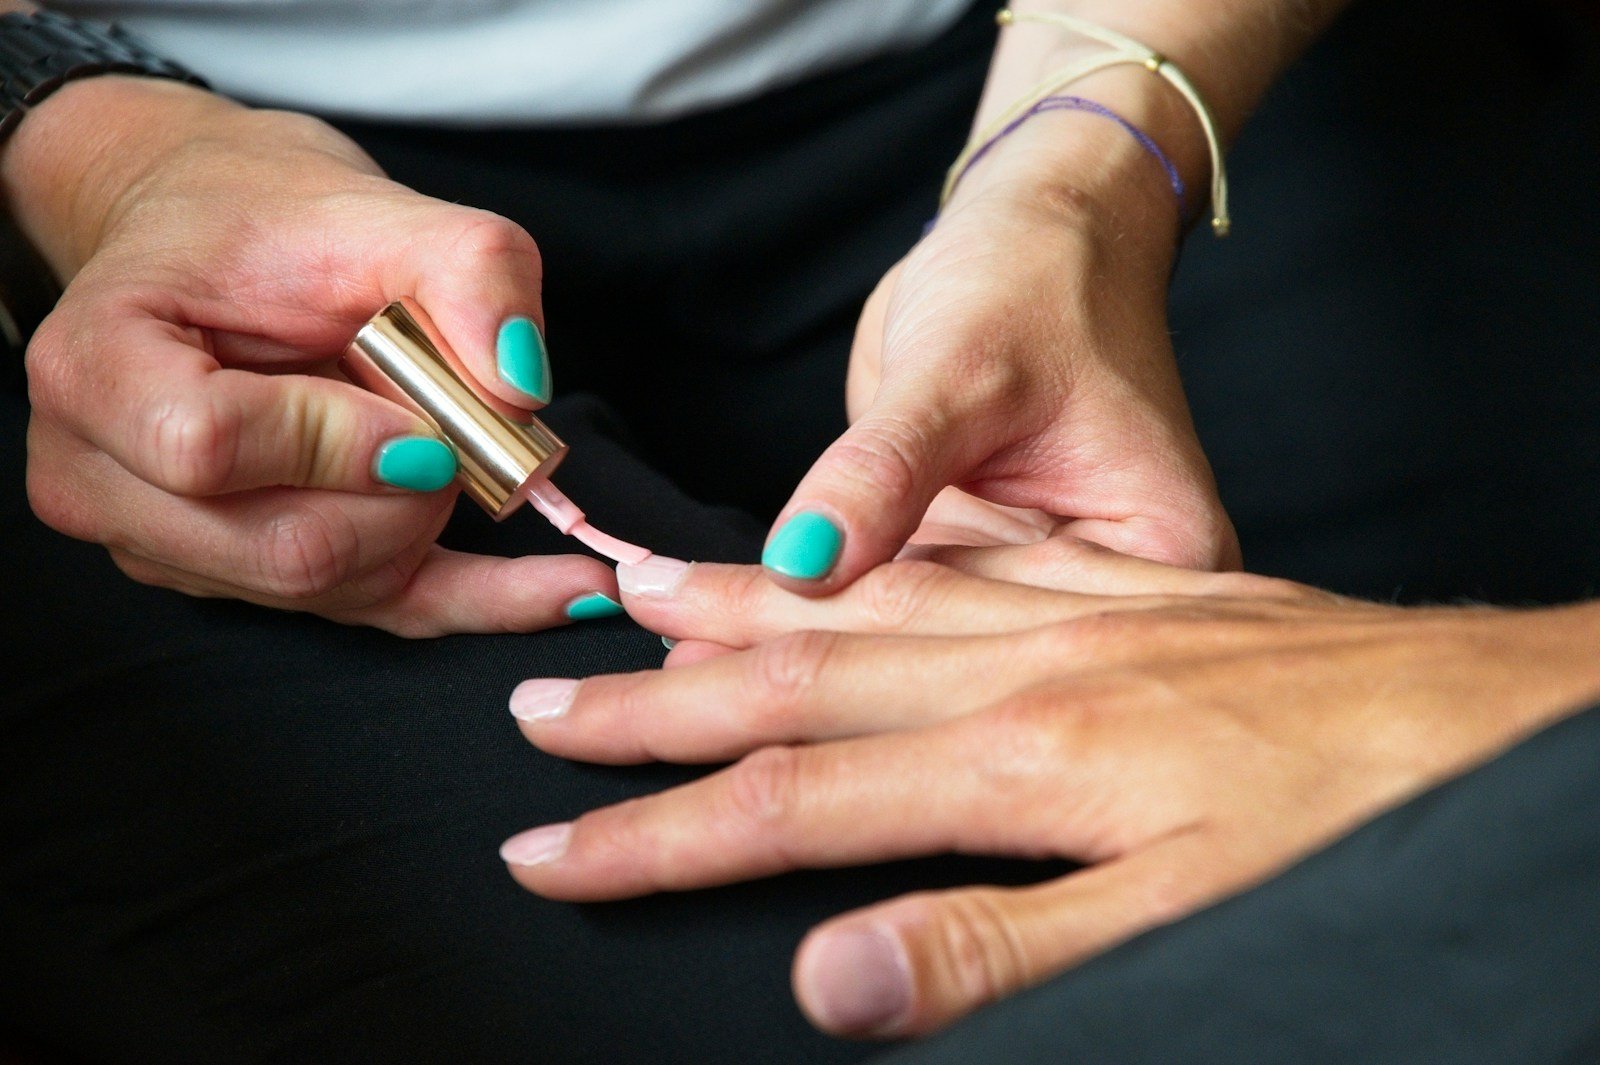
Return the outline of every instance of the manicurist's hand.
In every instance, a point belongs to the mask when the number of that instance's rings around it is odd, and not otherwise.
[[[1137,556],[1208,569],[1237,567],[1238,546],[1193,429],[1175,365],[1164,305],[1182,214],[1165,170],[1128,133],[1102,116],[1068,112],[1038,115],[1009,136],[969,172],[935,226],[885,278],[866,305],[853,347],[847,398],[853,425],[818,460],[776,522],[762,560],[780,581],[802,594],[827,594],[897,554],[941,489],[952,484],[988,501],[1058,515],[1079,536]],[[1156,79],[1141,71],[1110,84],[1149,94]]]
[[[529,740],[553,754],[600,763],[739,761],[701,781],[513,837],[501,852],[524,887],[557,900],[602,900],[721,884],[808,867],[840,866],[950,852],[1075,860],[1085,869],[1033,887],[976,887],[901,897],[829,920],[806,937],[794,962],[794,989],[808,1016],[831,1033],[880,1037],[924,1033],[1136,934],[1259,881],[1380,810],[1488,756],[1600,693],[1600,610],[1403,609],[1347,600],[1289,583],[1241,574],[1201,574],[1127,558],[1067,537],[1020,546],[930,549],[931,559],[886,564],[831,598],[798,598],[754,568],[648,562],[620,573],[629,612],[679,641],[664,670],[582,680],[534,679],[513,693],[512,708]]]
[[[388,180],[354,144],[325,124],[303,116],[247,109],[194,88],[146,78],[102,77],[68,84],[27,115],[0,158],[8,206],[67,287],[26,353],[31,402],[27,490],[37,515],[60,532],[106,545],[119,567],[135,579],[203,596],[228,596],[412,635],[539,628],[564,620],[565,606],[593,592],[615,594],[612,573],[595,560],[573,556],[509,560],[456,554],[434,544],[454,502],[455,455],[418,417],[338,379],[332,365],[366,319],[396,297],[415,296],[486,389],[508,403],[530,410],[548,401],[550,381],[540,330],[539,255],[529,235],[502,217],[424,197]]]

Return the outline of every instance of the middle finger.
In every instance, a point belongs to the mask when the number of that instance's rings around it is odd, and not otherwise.
[[[773,743],[811,742],[906,729],[958,717],[1031,686],[1075,656],[1070,648],[1047,629],[1007,636],[953,637],[864,636],[813,631],[777,638],[755,648],[672,669],[575,679],[534,679],[516,688],[510,706],[525,736],[542,749],[562,757],[614,764],[660,761],[687,763],[726,761]],[[1075,655],[1082,659],[1104,656],[1084,644]]]

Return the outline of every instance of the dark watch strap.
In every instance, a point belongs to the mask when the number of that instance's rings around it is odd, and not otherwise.
[[[119,26],[77,20],[51,11],[31,14],[12,13],[0,16],[0,142],[7,138],[28,111],[69,80],[102,74],[121,73],[168,78],[207,88],[206,83],[190,71],[151,52],[133,36]]]

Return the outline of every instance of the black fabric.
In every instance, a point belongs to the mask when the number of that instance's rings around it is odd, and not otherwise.
[[[1372,822],[1263,887],[1130,942],[1063,977],[981,1013],[932,1041],[883,1058],[880,1065],[968,1065],[977,1061],[1024,1065],[1080,1061],[1131,1063],[1252,1063],[1517,1065],[1600,1061],[1600,728],[1600,708],[1594,708],[1542,732],[1499,759]]]
[[[849,1062],[880,1052],[815,1035],[789,1000],[788,958],[807,926],[842,909],[918,887],[1046,877],[1053,867],[945,860],[827,873],[618,905],[575,907],[529,898],[504,875],[493,849],[508,833],[687,778],[674,768],[596,769],[540,756],[511,728],[504,697],[519,679],[650,667],[663,653],[654,639],[620,619],[527,636],[408,641],[237,604],[199,601],[130,584],[97,549],[49,533],[27,514],[22,488],[25,403],[11,394],[0,405],[0,527],[5,530],[5,691],[0,730],[0,1028],[82,1059],[113,1062]],[[1574,25],[1528,23],[1544,9],[1416,0],[1364,6],[1275,94],[1235,156],[1238,236],[1190,243],[1174,294],[1174,325],[1199,424],[1253,565],[1359,594],[1553,600],[1587,595],[1600,571],[1596,258],[1595,52]],[[974,104],[993,27],[981,10],[930,48],[821,79],[761,102],[653,129],[455,132],[350,127],[396,177],[434,194],[506,212],[541,241],[559,400],[550,421],[575,444],[562,484],[605,527],[679,557],[752,561],[768,515],[841,422],[839,388],[854,314],[867,290],[918,234]],[[1050,995],[1062,994],[1060,1044],[1091,1060],[1134,1060],[1156,1043],[1082,1041],[1159,1009],[1187,1058],[1253,1059],[1212,1038],[1270,1019],[1257,1060],[1322,1037],[1317,963],[1346,988],[1350,1059],[1392,1060],[1387,972],[1410,973],[1419,1047],[1448,1047],[1467,1019],[1574,1030],[1558,985],[1547,1016],[1531,1006],[1536,976],[1595,995],[1594,972],[1531,949],[1520,985],[1446,978],[1446,961],[1507,954],[1496,901],[1525,891],[1527,920],[1584,932],[1595,854],[1574,831],[1536,849],[1558,813],[1582,821],[1593,797],[1560,792],[1565,745],[1587,743],[1588,723],[1556,731],[1444,796],[1524,794],[1526,814],[1437,870],[1411,862],[1411,848],[1448,847],[1458,826],[1427,800],[1248,897],[1140,942],[993,1013],[951,1035],[909,1052],[1005,1063],[1051,1047]],[[1304,901],[1369,879],[1388,886],[1394,908],[1352,897],[1344,954],[1295,955]],[[463,506],[445,542],[500,553],[571,549],[531,515],[497,526]],[[1444,961],[1422,922],[1435,874],[1461,891],[1435,918],[1461,917]],[[1224,983],[1226,957],[1300,977]],[[1439,76],[1465,55],[1486,75],[1477,92]],[[1198,1026],[1212,986],[1233,1017]],[[1560,1060],[1552,1043],[1529,1039],[1518,1061]],[[1393,943],[1382,972],[1361,975],[1374,943]],[[1373,848],[1410,824],[1407,848]]]

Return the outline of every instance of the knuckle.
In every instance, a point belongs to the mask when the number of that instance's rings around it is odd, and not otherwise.
[[[1111,549],[1095,542],[1072,536],[1055,535],[1023,549],[1029,570],[1038,572],[1044,577],[1074,582],[1088,576],[1096,562],[1116,553]]]
[[[996,1000],[1029,981],[1032,969],[1023,939],[1005,909],[1001,896],[993,890],[974,889],[927,900],[930,924],[953,990],[962,1006],[969,1007]]]
[[[722,572],[722,581],[716,595],[716,606],[723,616],[738,621],[758,620],[771,600],[772,585],[761,569],[754,567],[736,567]]]
[[[784,635],[759,645],[752,654],[749,677],[752,689],[741,702],[757,731],[763,733],[792,728],[794,714],[827,666],[839,639],[839,634],[819,631],[806,631]]]
[[[24,366],[27,379],[30,403],[35,411],[60,410],[68,400],[71,392],[66,383],[69,347],[62,316],[57,313],[49,316],[37,327],[24,352]]]
[[[910,498],[916,490],[919,470],[928,451],[927,431],[903,416],[883,416],[844,435],[830,450],[830,459],[836,470],[854,482],[872,486],[875,498],[902,501]]]
[[[756,751],[742,759],[730,770],[726,792],[729,814],[735,823],[761,837],[788,821],[797,807],[804,761],[798,748],[785,746],[772,746]]]
[[[318,509],[302,507],[274,516],[264,530],[256,562],[258,575],[266,592],[278,598],[297,601],[319,598],[345,583],[357,553],[357,532],[352,524]]]
[[[504,217],[485,211],[473,211],[456,238],[454,248],[458,257],[473,268],[501,268],[508,262],[524,264],[532,263],[537,270],[540,259],[539,247],[529,233],[516,223]]]
[[[988,782],[1023,805],[1035,798],[1036,784],[1043,781],[1047,787],[1056,782],[1063,767],[1075,765],[1077,753],[1087,748],[1092,741],[1085,738],[1102,713],[1105,704],[1088,688],[1058,684],[1045,688],[1037,688],[1006,699],[972,722],[983,755],[977,764]]]
[[[883,564],[865,574],[855,585],[861,609],[867,621],[880,631],[895,632],[906,628],[912,621],[928,612],[943,589],[947,587],[953,572],[936,563],[922,560],[899,560]]]
[[[142,415],[136,435],[136,444],[148,459],[148,478],[158,487],[181,496],[207,496],[226,491],[238,460],[243,420],[242,412],[234,404],[220,403],[203,393],[193,396],[169,396],[150,406]]]
[[[837,634],[819,631],[805,631],[783,635],[758,646],[753,655],[753,670],[759,692],[786,702],[802,695],[814,684],[837,640]]]

